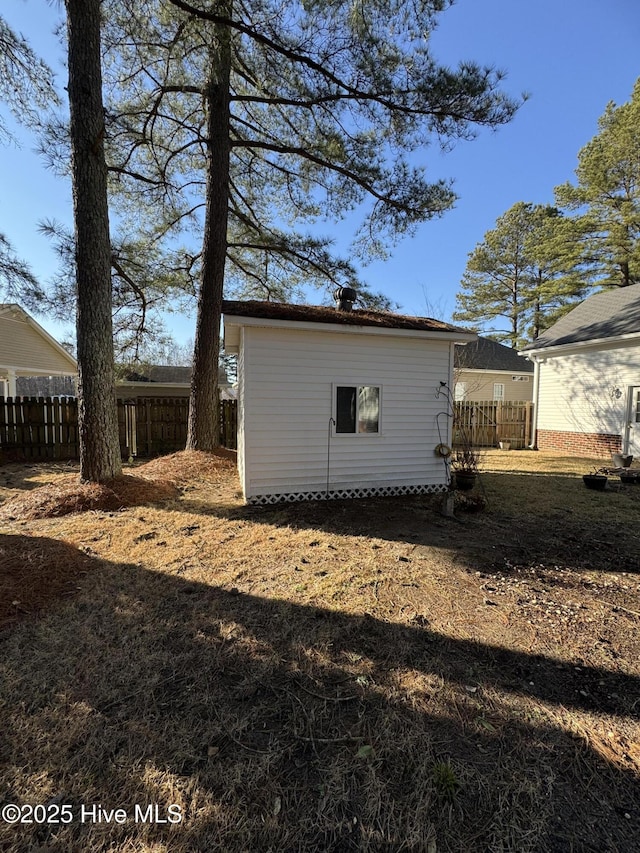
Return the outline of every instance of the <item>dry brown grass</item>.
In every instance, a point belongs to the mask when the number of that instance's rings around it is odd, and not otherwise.
[[[61,473],[46,477],[50,481],[33,490],[18,494],[0,507],[0,520],[50,518],[93,510],[110,511],[138,505],[158,503],[178,496],[178,487],[190,481],[221,481],[229,476],[234,467],[235,452],[221,449],[215,455],[196,451],[185,451],[156,459],[135,467],[135,475],[126,473],[103,485],[80,483],[77,475]]]
[[[578,477],[590,464],[529,453],[487,453],[482,483],[489,509],[451,521],[440,517],[438,501],[424,499],[347,501],[258,508],[243,507],[232,460],[179,454],[132,468],[129,477],[175,483],[180,493],[157,502],[43,518],[3,518],[0,557],[9,579],[20,579],[22,608],[11,611],[4,627],[0,708],[3,802],[71,802],[76,817],[70,826],[0,827],[0,848],[13,853],[42,849],[56,853],[239,851],[480,851],[526,853],[633,851],[640,836],[639,665],[640,586],[637,539],[628,535],[630,517],[638,520],[638,486],[599,495],[587,493]],[[185,817],[179,825],[82,824],[78,818],[81,803],[100,803],[106,808],[179,804]],[[69,470],[10,469],[4,499],[69,476]]]
[[[91,560],[76,548],[64,542],[16,537],[1,537],[0,542],[0,628],[24,615],[42,613],[55,599],[73,594],[78,591],[79,576],[91,570]]]

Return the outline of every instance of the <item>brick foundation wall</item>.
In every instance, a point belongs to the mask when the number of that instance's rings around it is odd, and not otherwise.
[[[537,449],[542,450],[551,450],[567,452],[577,456],[592,457],[608,457],[613,453],[621,453],[622,442],[620,435],[597,433],[581,433],[538,429],[537,434]]]

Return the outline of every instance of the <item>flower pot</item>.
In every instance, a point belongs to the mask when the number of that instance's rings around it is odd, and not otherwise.
[[[455,471],[455,484],[456,488],[463,491],[467,491],[473,489],[476,479],[476,473],[471,471]]]
[[[506,440],[501,440],[503,441],[499,441],[499,446],[501,450],[508,451],[511,449],[511,442]]]
[[[583,476],[583,482],[588,489],[600,491],[604,491],[608,478],[604,475],[588,474]]]
[[[633,460],[633,456],[614,453],[612,456],[612,462],[615,467],[621,467],[628,468],[631,464]]]
[[[619,474],[620,481],[625,484],[638,484],[640,481],[640,471],[636,470],[632,471],[624,471]]]

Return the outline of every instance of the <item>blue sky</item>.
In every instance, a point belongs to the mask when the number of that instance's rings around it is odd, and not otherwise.
[[[501,214],[517,202],[552,203],[554,186],[574,178],[578,151],[597,133],[597,122],[608,102],[626,103],[640,71],[640,3],[636,0],[506,0],[458,0],[455,6],[440,16],[440,24],[431,41],[436,58],[451,65],[468,58],[506,71],[505,90],[516,96],[526,91],[530,96],[511,124],[494,132],[481,131],[476,141],[458,143],[454,150],[443,155],[435,142],[420,155],[432,179],[453,178],[459,199],[455,208],[442,218],[422,225],[415,236],[398,244],[390,259],[370,265],[362,273],[372,288],[394,299],[405,313],[450,318],[468,255]],[[43,282],[53,274],[57,262],[46,239],[37,233],[37,222],[44,218],[71,222],[71,196],[69,186],[46,171],[33,151],[34,141],[21,132],[21,147],[0,147],[0,229]],[[67,81],[60,49],[52,32],[58,13],[44,0],[4,0],[2,13],[12,27],[24,34],[57,72],[60,87]],[[167,327],[180,344],[193,337],[193,317],[168,315]],[[347,250],[348,223],[323,225],[322,234],[335,232],[338,246]],[[65,327],[39,316],[42,325],[59,338],[72,335],[72,321]]]

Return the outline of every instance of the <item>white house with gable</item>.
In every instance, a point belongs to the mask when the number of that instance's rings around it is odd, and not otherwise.
[[[448,487],[448,465],[436,452],[438,444],[451,444],[451,412],[455,344],[475,339],[475,334],[429,318],[406,317],[386,312],[351,309],[350,292],[336,308],[251,301],[223,303],[225,351],[238,354],[238,468],[245,498],[249,503],[437,492]]]
[[[620,452],[640,457],[640,284],[600,292],[588,298],[521,351],[534,363],[534,395],[537,441],[537,447],[542,450],[560,450],[583,456],[604,456]]]
[[[16,397],[16,382],[19,377],[38,376],[74,376],[78,373],[75,359],[25,311],[18,304],[0,304],[0,396]]]

